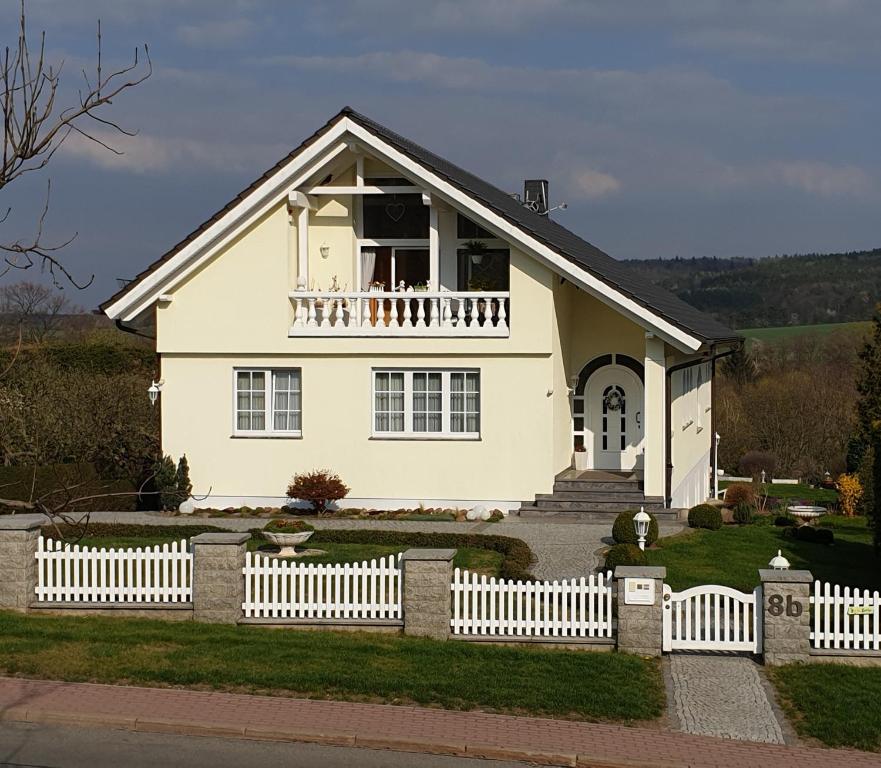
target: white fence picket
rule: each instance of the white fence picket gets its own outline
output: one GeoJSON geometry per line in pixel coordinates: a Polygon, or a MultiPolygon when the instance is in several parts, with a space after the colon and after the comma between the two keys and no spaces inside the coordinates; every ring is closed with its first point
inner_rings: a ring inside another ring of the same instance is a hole
{"type": "Polygon", "coordinates": [[[400,555],[391,555],[378,561],[356,563],[321,565],[292,562],[247,552],[243,572],[245,583],[245,600],[242,607],[246,618],[304,619],[341,619],[353,622],[376,620],[396,620],[402,617],[402,604],[400,570],[400,555]]]}
{"type": "Polygon", "coordinates": [[[524,583],[482,576],[456,567],[451,586],[452,611],[451,630],[454,635],[522,636],[535,637],[612,637],[612,588],[609,573],[556,582],[534,582],[524,583]]]}
{"type": "Polygon", "coordinates": [[[192,598],[192,555],[185,540],[143,549],[101,549],[69,544],[40,536],[36,554],[38,578],[35,593],[38,602],[65,602],[76,603],[89,602],[112,603],[142,602],[151,603],[170,603],[189,602],[192,598]]]}
{"type": "Polygon", "coordinates": [[[813,648],[878,651],[881,647],[881,596],[878,591],[871,592],[867,589],[845,587],[842,591],[839,585],[815,581],[810,599],[813,613],[811,643],[813,648]],[[851,613],[850,609],[871,608],[869,613],[851,613]]]}

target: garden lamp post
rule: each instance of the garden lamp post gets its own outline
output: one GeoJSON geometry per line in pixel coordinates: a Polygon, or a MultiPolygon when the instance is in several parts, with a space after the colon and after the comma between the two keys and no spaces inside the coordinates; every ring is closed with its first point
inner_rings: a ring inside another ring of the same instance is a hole
{"type": "Polygon", "coordinates": [[[633,517],[635,531],[638,538],[638,545],[640,549],[644,551],[651,518],[644,510],[644,507],[641,507],[639,512],[633,517]]]}

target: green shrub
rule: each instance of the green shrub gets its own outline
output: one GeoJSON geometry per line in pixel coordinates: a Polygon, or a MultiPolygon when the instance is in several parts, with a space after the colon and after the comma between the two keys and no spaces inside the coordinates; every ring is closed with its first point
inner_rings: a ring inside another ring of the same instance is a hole
{"type": "Polygon", "coordinates": [[[629,543],[619,543],[610,548],[606,553],[605,562],[605,568],[608,570],[614,570],[616,566],[635,565],[643,565],[647,564],[646,554],[635,544],[629,543]]]}
{"type": "Polygon", "coordinates": [[[299,533],[309,531],[315,531],[314,527],[301,520],[288,518],[286,519],[278,519],[270,521],[264,528],[265,531],[287,533],[299,533]]]}
{"type": "MultiPolygon", "coordinates": [[[[638,540],[635,529],[633,519],[640,510],[630,510],[619,513],[614,522],[612,532],[612,536],[616,544],[637,544],[638,540]]],[[[658,522],[654,515],[650,515],[650,521],[648,533],[646,539],[646,546],[651,546],[659,538],[659,533],[658,522]]]]}
{"type": "Polygon", "coordinates": [[[500,567],[500,577],[517,581],[533,581],[537,579],[528,571],[534,561],[533,553],[527,544],[522,540],[505,536],[438,532],[409,532],[390,530],[334,530],[327,529],[316,531],[309,543],[371,544],[425,548],[464,548],[485,549],[501,553],[504,557],[500,567]]]}
{"type": "Polygon", "coordinates": [[[774,525],[778,527],[793,527],[798,525],[797,520],[793,517],[789,515],[777,515],[774,520],[774,525]]]}
{"type": "Polygon", "coordinates": [[[691,528],[701,528],[711,530],[717,530],[722,527],[722,520],[721,511],[715,506],[708,504],[700,504],[690,509],[688,516],[688,523],[691,528]]]}
{"type": "Polygon", "coordinates": [[[752,486],[746,483],[733,483],[725,489],[724,500],[727,506],[735,507],[739,504],[744,503],[755,505],[755,494],[752,486]]]}
{"type": "Polygon", "coordinates": [[[784,535],[794,538],[799,541],[829,545],[834,544],[834,534],[832,530],[828,528],[816,528],[811,525],[801,525],[797,527],[785,528],[784,535]]]}
{"type": "Polygon", "coordinates": [[[832,545],[834,542],[834,534],[832,529],[828,528],[817,528],[815,531],[815,542],[826,545],[832,545]]]}
{"type": "Polygon", "coordinates": [[[733,509],[733,521],[740,525],[745,525],[751,523],[754,510],[751,504],[744,503],[740,503],[733,509]]]}

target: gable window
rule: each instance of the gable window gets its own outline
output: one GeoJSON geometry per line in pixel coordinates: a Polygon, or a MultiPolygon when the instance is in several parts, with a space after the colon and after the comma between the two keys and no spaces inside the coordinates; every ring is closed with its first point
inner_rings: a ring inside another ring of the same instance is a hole
{"type": "Polygon", "coordinates": [[[297,368],[280,369],[238,369],[234,370],[235,395],[234,434],[238,436],[300,436],[302,415],[301,398],[301,370],[297,368]]]}
{"type": "Polygon", "coordinates": [[[373,370],[373,435],[383,437],[416,437],[458,439],[475,439],[479,437],[480,425],[480,401],[479,372],[472,370],[373,370]]]}
{"type": "Polygon", "coordinates": [[[457,214],[457,237],[460,239],[493,239],[495,235],[461,214],[457,214]]]}
{"type": "MultiPolygon", "coordinates": [[[[370,239],[427,239],[429,235],[429,207],[424,204],[421,193],[379,194],[363,196],[363,236],[370,239]]],[[[412,186],[412,182],[399,178],[386,178],[373,177],[365,179],[367,186],[412,186]]]]}

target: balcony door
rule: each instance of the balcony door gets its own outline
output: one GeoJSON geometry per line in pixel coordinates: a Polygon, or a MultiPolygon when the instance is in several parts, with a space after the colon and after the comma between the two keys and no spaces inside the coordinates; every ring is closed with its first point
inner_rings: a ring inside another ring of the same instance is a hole
{"type": "Polygon", "coordinates": [[[429,250],[425,248],[385,247],[377,247],[372,283],[381,283],[386,291],[397,290],[402,281],[405,288],[427,287],[430,277],[429,250]]]}

